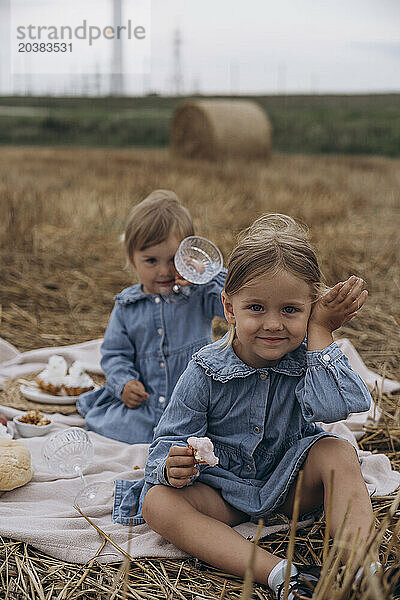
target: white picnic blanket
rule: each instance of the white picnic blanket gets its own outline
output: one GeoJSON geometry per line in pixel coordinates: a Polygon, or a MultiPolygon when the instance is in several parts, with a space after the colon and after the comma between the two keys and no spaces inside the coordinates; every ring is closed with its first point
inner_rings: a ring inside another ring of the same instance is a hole
{"type": "MultiPolygon", "coordinates": [[[[75,563],[88,563],[100,548],[103,537],[73,507],[74,496],[81,490],[80,478],[58,478],[49,471],[41,454],[42,448],[48,436],[21,439],[31,452],[34,473],[33,480],[23,487],[7,492],[0,496],[0,536],[21,540],[58,559],[75,563]]],[[[84,471],[87,484],[102,481],[110,483],[109,491],[99,497],[98,506],[85,511],[88,517],[109,536],[119,546],[133,557],[156,557],[179,558],[189,556],[144,525],[129,527],[113,523],[111,519],[113,500],[113,482],[116,478],[135,480],[143,477],[145,464],[148,454],[149,444],[131,445],[106,438],[93,432],[88,432],[95,450],[94,462],[84,471]]],[[[57,415],[52,415],[54,432],[69,426],[84,426],[84,420],[78,415],[57,415]]],[[[102,563],[121,561],[124,557],[111,543],[107,543],[97,560],[102,563]]],[[[234,528],[249,540],[254,537],[257,526],[249,522],[234,528]]],[[[261,535],[264,537],[279,530],[287,529],[287,523],[263,528],[261,535]]],[[[1,405],[0,409],[9,419],[22,412],[1,405]]],[[[313,519],[308,519],[303,525],[311,524],[313,519]]]]}
{"type": "MultiPolygon", "coordinates": [[[[31,451],[35,477],[26,486],[3,494],[0,498],[0,535],[24,541],[58,559],[78,563],[87,563],[96,553],[103,538],[73,507],[73,500],[82,485],[79,478],[57,478],[49,472],[41,455],[42,448],[47,436],[22,440],[31,451]]],[[[133,557],[183,557],[187,555],[144,525],[132,528],[112,523],[112,482],[116,479],[136,480],[143,476],[149,446],[145,444],[129,445],[89,432],[95,451],[95,458],[85,474],[88,484],[99,481],[110,481],[109,493],[100,499],[100,505],[89,512],[88,516],[118,545],[133,557]]],[[[93,372],[101,372],[98,364],[101,340],[63,347],[43,349],[20,353],[12,346],[0,338],[0,375],[5,379],[44,368],[50,355],[55,353],[63,355],[69,362],[79,359],[93,372]]],[[[389,461],[385,455],[375,455],[360,451],[360,456],[362,472],[370,493],[376,496],[385,496],[393,492],[400,484],[400,473],[392,471],[389,461]]],[[[345,421],[325,427],[345,437],[357,447],[356,436],[362,431],[362,424],[372,419],[373,410],[353,416],[349,429],[345,421]]],[[[53,420],[53,431],[70,426],[84,426],[84,420],[78,415],[57,415],[50,415],[53,420]]],[[[97,560],[103,563],[122,560],[122,555],[112,544],[107,543],[97,560]]],[[[251,523],[246,523],[235,528],[243,535],[250,538],[255,535],[256,526],[251,523]]],[[[8,407],[0,406],[0,410],[10,419],[21,412],[8,407]]],[[[288,526],[286,524],[263,528],[262,537],[288,526]]],[[[379,384],[379,376],[374,374],[379,384]]]]}

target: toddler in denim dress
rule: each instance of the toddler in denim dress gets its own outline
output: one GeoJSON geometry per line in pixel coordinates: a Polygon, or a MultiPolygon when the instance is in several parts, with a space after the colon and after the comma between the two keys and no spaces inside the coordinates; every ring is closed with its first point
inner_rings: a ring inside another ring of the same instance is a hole
{"type": "MultiPolygon", "coordinates": [[[[262,216],[242,234],[229,260],[228,272],[222,297],[229,330],[225,337],[197,351],[176,385],[169,405],[158,425],[146,465],[144,479],[135,482],[116,481],[113,520],[123,524],[147,522],[152,529],[184,551],[226,572],[243,577],[254,546],[232,528],[242,522],[267,518],[277,512],[291,517],[297,482],[301,480],[300,515],[315,511],[324,503],[333,470],[334,474],[331,505],[330,534],[336,535],[348,510],[343,537],[347,544],[343,551],[343,562],[348,559],[355,538],[362,545],[368,538],[374,514],[355,450],[347,441],[324,430],[317,422],[333,422],[344,419],[351,413],[367,411],[370,405],[370,394],[365,384],[349,365],[348,360],[333,340],[332,332],[355,316],[368,297],[361,278],[352,276],[330,288],[323,285],[319,265],[306,228],[288,216],[271,214],[262,216]],[[189,436],[208,437],[220,462],[215,466],[197,463],[187,442],[189,436]]],[[[279,600],[283,598],[287,562],[257,546],[255,551],[254,580],[269,585],[279,600]]],[[[290,565],[289,600],[299,595],[310,598],[320,575],[320,566],[295,566],[290,565]]],[[[370,563],[373,572],[380,566],[377,560],[370,563]]]]}
{"type": "Polygon", "coordinates": [[[187,209],[182,206],[174,192],[158,189],[132,209],[125,233],[125,243],[128,259],[136,270],[140,283],[127,288],[117,295],[101,349],[102,355],[101,364],[107,381],[100,389],[82,394],[77,403],[78,412],[84,416],[87,429],[127,443],[150,443],[159,420],[168,405],[174,386],[195,352],[212,341],[212,320],[214,316],[224,317],[221,295],[226,275],[225,268],[207,284],[191,285],[176,273],[173,257],[182,239],[194,234],[192,219],[187,209]],[[176,282],[181,290],[175,294],[172,289],[176,282]]]}

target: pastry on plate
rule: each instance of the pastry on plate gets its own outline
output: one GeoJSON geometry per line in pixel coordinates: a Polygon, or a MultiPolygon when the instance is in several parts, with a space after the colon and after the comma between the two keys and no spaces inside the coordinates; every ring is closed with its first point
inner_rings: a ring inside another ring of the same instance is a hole
{"type": "Polygon", "coordinates": [[[52,355],[49,359],[47,367],[34,378],[40,389],[50,394],[55,395],[61,392],[64,381],[67,371],[67,363],[63,357],[56,355],[52,355]]]}
{"type": "Polygon", "coordinates": [[[65,376],[63,385],[63,389],[68,396],[78,396],[86,392],[94,389],[94,382],[92,378],[87,374],[83,365],[80,361],[75,361],[69,370],[69,374],[65,376]]]}

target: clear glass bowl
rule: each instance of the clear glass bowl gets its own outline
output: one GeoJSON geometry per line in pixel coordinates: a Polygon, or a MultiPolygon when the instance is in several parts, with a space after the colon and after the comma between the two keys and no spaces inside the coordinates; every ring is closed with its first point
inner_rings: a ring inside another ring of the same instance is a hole
{"type": "Polygon", "coordinates": [[[212,242],[205,238],[198,236],[191,236],[184,239],[181,243],[175,255],[174,260],[175,266],[179,274],[185,279],[191,283],[198,284],[203,284],[209,282],[215,275],[219,273],[223,265],[223,258],[221,252],[212,242]]]}

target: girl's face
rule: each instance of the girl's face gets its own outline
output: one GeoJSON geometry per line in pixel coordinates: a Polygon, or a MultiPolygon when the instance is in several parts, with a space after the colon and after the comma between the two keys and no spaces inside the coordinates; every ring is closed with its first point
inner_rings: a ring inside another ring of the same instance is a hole
{"type": "Polygon", "coordinates": [[[143,292],[149,294],[165,294],[170,293],[175,282],[175,276],[177,272],[174,265],[174,256],[182,240],[174,234],[170,234],[168,238],[159,244],[150,247],[144,250],[135,250],[131,259],[132,263],[135,268],[142,286],[143,292]]]}
{"type": "Polygon", "coordinates": [[[281,270],[272,278],[261,278],[256,280],[240,290],[231,297],[222,292],[225,316],[228,322],[234,324],[236,328],[236,335],[233,345],[234,351],[243,362],[255,368],[274,366],[284,355],[300,346],[306,335],[307,325],[311,310],[311,290],[309,284],[288,272],[281,270]]]}

